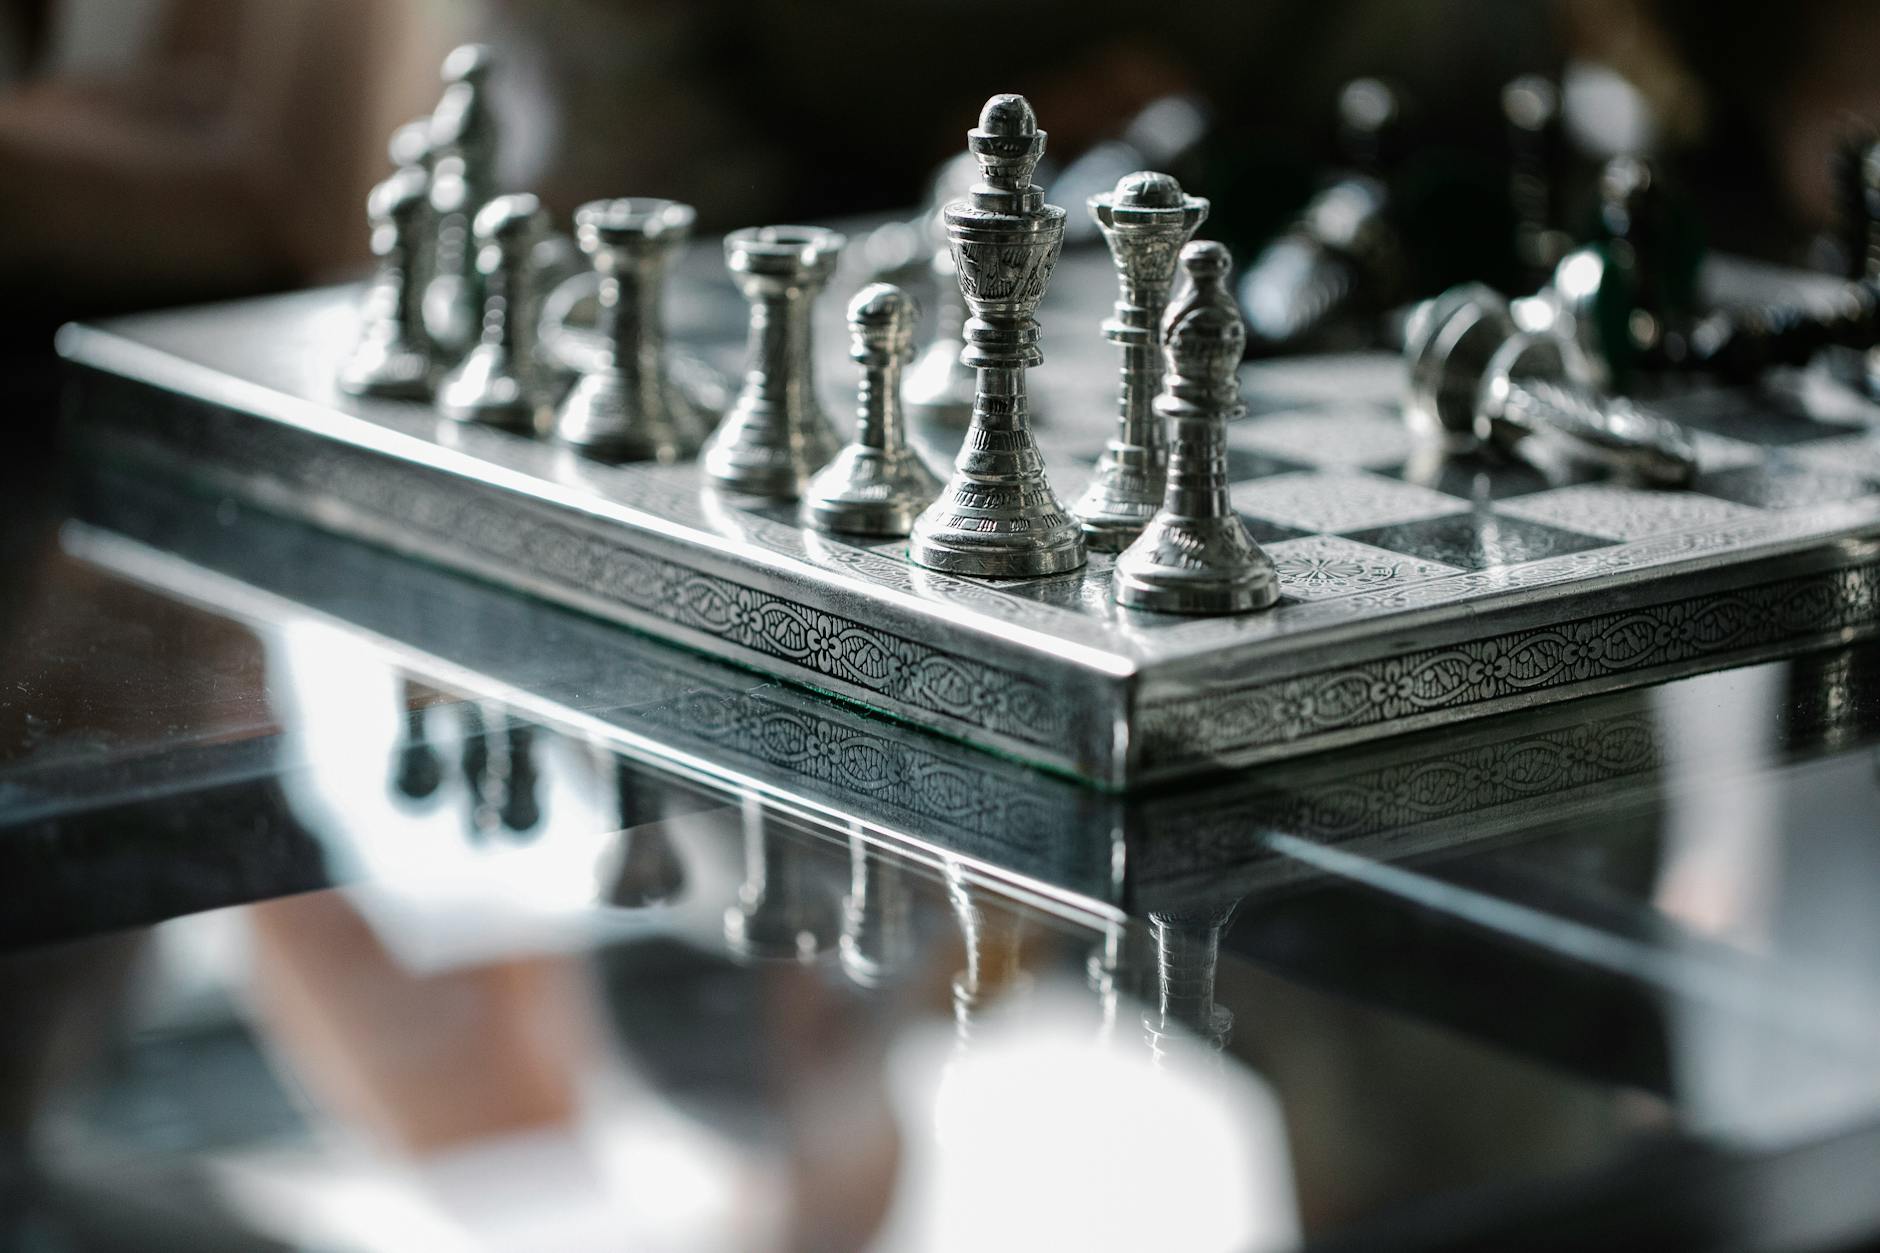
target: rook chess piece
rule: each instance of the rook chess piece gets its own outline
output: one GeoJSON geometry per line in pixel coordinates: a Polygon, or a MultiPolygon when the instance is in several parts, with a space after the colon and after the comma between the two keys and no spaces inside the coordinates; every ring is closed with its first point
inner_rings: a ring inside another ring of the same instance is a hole
{"type": "Polygon", "coordinates": [[[1170,311],[1163,329],[1168,377],[1153,409],[1169,423],[1170,454],[1164,503],[1136,541],[1119,557],[1112,576],[1116,603],[1129,608],[1188,614],[1224,614],[1266,608],[1279,598],[1277,575],[1272,562],[1251,537],[1230,504],[1225,424],[1243,413],[1237,376],[1246,330],[1225,285],[1232,258],[1222,244],[1204,240],[1186,245],[1179,256],[1192,287],[1182,302],[1170,311]]]}
{"type": "Polygon", "coordinates": [[[901,372],[913,353],[912,334],[917,311],[913,302],[900,288],[876,283],[859,292],[847,309],[852,339],[851,357],[863,366],[858,402],[858,436],[812,479],[800,510],[803,523],[822,531],[877,536],[906,535],[916,517],[937,497],[943,483],[908,443],[900,396],[901,372]]]}
{"type": "Polygon", "coordinates": [[[813,474],[831,459],[840,443],[816,396],[811,345],[813,302],[832,274],[846,239],[836,232],[816,227],[768,226],[735,231],[724,240],[727,265],[742,295],[750,304],[747,368],[741,392],[705,446],[702,457],[705,474],[723,489],[776,500],[795,500],[813,474]]]}
{"type": "Polygon", "coordinates": [[[1161,504],[1166,481],[1167,448],[1162,424],[1153,409],[1162,374],[1160,324],[1176,272],[1178,253],[1208,214],[1208,200],[1184,194],[1174,177],[1140,171],[1121,178],[1113,191],[1092,196],[1088,207],[1110,249],[1119,276],[1120,296],[1102,329],[1105,337],[1123,349],[1116,430],[1097,464],[1094,478],[1075,507],[1088,547],[1101,551],[1121,551],[1139,535],[1161,504]]]}
{"type": "Polygon", "coordinates": [[[663,277],[672,252],[686,237],[696,216],[692,207],[668,200],[618,199],[585,204],[575,215],[577,241],[601,276],[598,319],[599,351],[586,358],[580,379],[562,402],[554,422],[554,438],[594,458],[609,461],[654,460],[671,461],[691,451],[683,434],[696,426],[687,399],[668,377],[664,340],[662,302],[663,277]]]}
{"type": "Polygon", "coordinates": [[[496,128],[484,85],[494,57],[487,45],[471,44],[453,49],[443,64],[445,89],[430,121],[431,184],[430,197],[435,224],[434,250],[425,297],[425,318],[433,339],[448,352],[459,355],[475,342],[482,306],[471,235],[475,217],[495,193],[496,128]]]}
{"type": "Polygon", "coordinates": [[[432,346],[422,321],[422,294],[414,274],[417,249],[425,237],[426,183],[422,169],[408,166],[376,186],[368,199],[368,214],[378,267],[363,304],[361,332],[356,347],[339,372],[338,386],[353,395],[425,400],[431,394],[435,374],[432,346]]]}
{"type": "Polygon", "coordinates": [[[949,245],[972,317],[966,324],[963,362],[979,371],[972,418],[950,482],[913,528],[908,554],[913,563],[952,574],[989,578],[1026,577],[1064,572],[1083,566],[1088,558],[1082,533],[1050,487],[1031,429],[1025,372],[1042,361],[1036,313],[1062,246],[1066,211],[1044,202],[1042,190],[1030,181],[1047,142],[1026,99],[1015,94],[991,98],[967,139],[983,176],[966,199],[951,202],[944,213],[949,245]]]}
{"type": "Polygon", "coordinates": [[[438,396],[439,409],[451,419],[521,431],[536,429],[542,405],[528,316],[533,252],[543,233],[544,217],[534,195],[511,195],[494,198],[477,216],[474,226],[478,246],[477,267],[486,303],[481,341],[441,385],[438,396]]]}

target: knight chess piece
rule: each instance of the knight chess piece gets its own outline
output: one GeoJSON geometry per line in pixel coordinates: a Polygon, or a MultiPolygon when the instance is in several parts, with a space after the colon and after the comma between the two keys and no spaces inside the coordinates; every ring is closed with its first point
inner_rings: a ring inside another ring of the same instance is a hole
{"type": "Polygon", "coordinates": [[[519,431],[533,431],[545,416],[527,312],[530,298],[532,258],[544,231],[545,217],[534,195],[511,195],[494,198],[478,215],[474,227],[478,247],[477,268],[486,302],[481,340],[438,388],[439,411],[453,420],[519,431]]]}
{"type": "Polygon", "coordinates": [[[911,297],[889,284],[873,284],[856,295],[848,309],[853,358],[863,367],[858,396],[858,434],[810,483],[800,509],[803,523],[820,531],[875,536],[907,535],[914,519],[936,498],[944,483],[908,442],[901,398],[901,372],[913,354],[913,329],[918,311],[911,297]]]}
{"type": "Polygon", "coordinates": [[[1167,378],[1153,411],[1169,424],[1170,456],[1163,504],[1140,535],[1118,559],[1112,575],[1116,602],[1127,608],[1186,614],[1227,614],[1267,608],[1279,598],[1275,566],[1250,535],[1230,504],[1226,424],[1244,413],[1237,375],[1246,333],[1226,283],[1232,260],[1221,243],[1201,241],[1185,245],[1179,257],[1191,285],[1184,299],[1169,312],[1163,330],[1167,378]]]}
{"type": "Polygon", "coordinates": [[[1047,139],[1023,96],[999,95],[989,100],[967,141],[981,168],[981,178],[967,198],[950,203],[944,213],[949,245],[972,316],[966,324],[963,363],[979,371],[972,418],[952,478],[936,502],[915,521],[907,556],[912,563],[952,574],[988,578],[1012,578],[1059,573],[1083,566],[1088,558],[1081,530],[1052,490],[1031,427],[1025,372],[1042,361],[1036,313],[1062,246],[1066,213],[1061,207],[1044,203],[1042,190],[1031,181],[1047,139]]]}
{"type": "Polygon", "coordinates": [[[1139,535],[1161,505],[1166,483],[1167,449],[1164,427],[1152,409],[1163,375],[1159,328],[1175,276],[1180,250],[1207,216],[1208,200],[1184,194],[1176,179],[1161,173],[1137,172],[1123,177],[1112,191],[1090,197],[1089,210],[1108,245],[1119,277],[1120,294],[1111,317],[1103,323],[1104,337],[1122,348],[1117,427],[1099,460],[1092,481],[1074,508],[1089,549],[1120,552],[1139,535]]]}
{"type": "Polygon", "coordinates": [[[696,215],[691,206],[660,199],[617,199],[589,203],[575,212],[577,242],[601,277],[598,316],[598,351],[584,359],[581,377],[562,402],[554,420],[554,438],[590,456],[603,461],[675,460],[691,451],[684,432],[697,426],[688,398],[672,382],[668,374],[663,323],[663,283],[672,254],[688,235],[696,215]]]}
{"type": "Polygon", "coordinates": [[[846,240],[839,233],[818,227],[768,226],[735,231],[724,239],[727,267],[750,308],[747,367],[741,391],[701,453],[706,477],[725,490],[776,500],[796,500],[813,474],[832,459],[840,443],[817,398],[814,380],[811,319],[814,301],[831,277],[846,240]]]}
{"type": "Polygon", "coordinates": [[[442,75],[446,87],[429,122],[428,143],[431,156],[430,203],[435,222],[434,249],[425,297],[425,316],[432,338],[447,352],[458,355],[474,344],[482,311],[482,297],[474,262],[473,222],[484,205],[495,196],[496,127],[485,84],[495,57],[486,45],[470,44],[455,48],[445,60],[442,75]]]}
{"type": "Polygon", "coordinates": [[[1474,283],[1453,289],[1417,307],[1406,330],[1409,388],[1406,418],[1413,430],[1434,437],[1455,452],[1485,447],[1508,452],[1525,439],[1540,438],[1576,460],[1591,462],[1654,487],[1688,486],[1697,471],[1696,454],[1689,437],[1678,425],[1646,413],[1622,398],[1606,397],[1573,380],[1567,344],[1556,337],[1522,332],[1515,327],[1506,300],[1490,289],[1474,283]]]}
{"type": "Polygon", "coordinates": [[[406,167],[375,187],[367,200],[372,246],[379,262],[363,303],[361,329],[357,344],[338,374],[338,387],[353,395],[415,400],[429,399],[435,380],[433,348],[422,319],[422,293],[413,275],[418,251],[425,237],[426,181],[421,169],[406,167]]]}

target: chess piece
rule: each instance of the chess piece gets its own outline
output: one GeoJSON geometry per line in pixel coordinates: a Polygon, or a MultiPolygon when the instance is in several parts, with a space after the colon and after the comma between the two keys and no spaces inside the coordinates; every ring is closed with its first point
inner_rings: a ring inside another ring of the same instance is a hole
{"type": "Polygon", "coordinates": [[[1233,1013],[1214,1001],[1220,941],[1239,902],[1231,902],[1224,906],[1174,911],[1150,911],[1149,917],[1156,948],[1156,1004],[1144,1013],[1144,1031],[1156,1060],[1166,1059],[1180,1033],[1192,1033],[1215,1053],[1222,1052],[1231,1038],[1233,1013]]]}
{"type": "Polygon", "coordinates": [[[1518,262],[1534,283],[1543,280],[1552,272],[1566,250],[1566,235],[1558,228],[1557,177],[1563,157],[1562,121],[1558,89],[1547,77],[1531,73],[1509,81],[1501,92],[1501,107],[1507,124],[1511,150],[1510,199],[1516,222],[1515,253],[1518,262]]]}
{"type": "Polygon", "coordinates": [[[956,866],[949,866],[946,873],[948,892],[963,943],[965,964],[951,982],[957,1041],[963,1045],[970,1044],[994,1006],[1026,991],[1031,984],[1022,962],[1023,920],[1015,907],[988,896],[967,881],[956,866]]]}
{"type": "Polygon", "coordinates": [[[582,376],[560,405],[554,421],[554,438],[588,455],[603,461],[674,460],[690,452],[683,433],[696,422],[688,400],[668,377],[663,326],[662,282],[673,251],[687,237],[696,215],[691,206],[659,199],[618,199],[589,203],[575,212],[577,242],[601,277],[598,318],[599,350],[584,361],[582,376]]]}
{"type": "Polygon", "coordinates": [[[420,288],[413,278],[417,249],[425,239],[426,189],[423,171],[408,166],[375,187],[368,199],[372,247],[378,259],[377,271],[368,288],[362,310],[362,325],[358,342],[338,374],[338,387],[352,395],[418,400],[429,398],[435,379],[433,348],[423,325],[420,288]]]}
{"type": "Polygon", "coordinates": [[[478,215],[474,226],[478,246],[477,267],[486,304],[481,340],[439,387],[438,406],[452,420],[527,432],[536,429],[543,407],[528,314],[533,256],[544,230],[544,215],[533,195],[511,195],[494,198],[478,215]]]}
{"type": "Polygon", "coordinates": [[[611,906],[627,909],[649,908],[673,902],[684,890],[687,878],[685,864],[663,822],[659,821],[658,786],[625,757],[613,757],[619,822],[618,855],[606,899],[611,906]]]}
{"type": "Polygon", "coordinates": [[[974,409],[953,477],[937,501],[916,520],[907,554],[913,563],[952,574],[991,578],[1037,576],[1077,569],[1088,560],[1082,534],[1051,488],[1032,432],[1025,372],[1042,361],[1036,313],[1060,251],[1066,214],[1061,207],[1044,203],[1041,190],[1030,181],[1047,139],[1023,96],[993,96],[967,139],[983,176],[967,198],[951,203],[944,212],[949,245],[972,316],[966,326],[963,362],[979,371],[974,409]]]}
{"type": "Polygon", "coordinates": [[[1125,175],[1112,191],[1090,197],[1089,210],[1108,245],[1119,277],[1120,293],[1111,317],[1102,324],[1105,337],[1122,348],[1117,427],[1099,460],[1092,481],[1074,508],[1090,550],[1115,552],[1129,546],[1161,505],[1166,481],[1167,449],[1163,425],[1152,409],[1162,378],[1160,325],[1177,267],[1179,252],[1208,214],[1208,200],[1184,194],[1177,180],[1165,174],[1141,172],[1125,175]]]}
{"type": "Polygon", "coordinates": [[[745,876],[734,904],[725,912],[725,936],[734,953],[745,960],[813,961],[833,944],[838,930],[835,897],[818,878],[805,850],[780,831],[758,798],[747,795],[742,806],[742,833],[745,857],[745,876]]]}
{"type": "Polygon", "coordinates": [[[535,757],[535,728],[519,722],[511,722],[506,729],[504,740],[503,769],[496,809],[503,826],[515,836],[521,836],[534,831],[541,821],[542,813],[539,795],[540,776],[535,757]]]}
{"type": "Polygon", "coordinates": [[[912,333],[917,311],[913,301],[899,288],[876,283],[859,292],[848,308],[853,357],[863,368],[858,400],[858,436],[811,480],[800,510],[803,523],[821,531],[876,536],[905,535],[920,512],[936,498],[943,483],[908,443],[900,392],[901,371],[912,355],[912,333]]]}
{"type": "Polygon", "coordinates": [[[443,781],[443,766],[441,757],[427,735],[427,708],[418,702],[410,680],[400,680],[399,705],[404,721],[404,734],[397,749],[393,785],[398,793],[412,800],[423,800],[435,794],[443,781]]]}
{"type": "Polygon", "coordinates": [[[840,443],[816,396],[811,345],[813,302],[833,273],[846,239],[836,232],[817,227],[769,226],[734,231],[723,240],[727,265],[750,310],[746,373],[741,391],[702,451],[703,469],[708,478],[726,490],[776,500],[796,500],[811,476],[834,456],[840,443]]]}
{"type": "Polygon", "coordinates": [[[474,343],[483,307],[474,260],[472,233],[475,217],[495,194],[496,131],[485,83],[494,58],[487,45],[469,44],[454,49],[444,61],[442,76],[446,87],[430,120],[428,141],[431,157],[430,201],[435,223],[434,253],[425,298],[425,320],[434,340],[449,354],[460,354],[474,343]]]}
{"type": "Polygon", "coordinates": [[[1574,380],[1564,340],[1517,331],[1504,298],[1482,285],[1464,285],[1421,304],[1412,315],[1406,333],[1409,385],[1406,419],[1413,429],[1436,438],[1454,452],[1486,447],[1507,452],[1525,439],[1541,437],[1577,460],[1590,461],[1653,486],[1687,486],[1696,473],[1696,454],[1688,436],[1674,423],[1646,414],[1625,399],[1604,397],[1574,380]]]}
{"type": "Polygon", "coordinates": [[[1115,600],[1127,608],[1186,614],[1225,614],[1267,608],[1279,598],[1277,575],[1270,559],[1253,540],[1230,505],[1225,424],[1243,413],[1237,374],[1246,336],[1240,315],[1225,286],[1232,258],[1221,243],[1201,241],[1185,245],[1179,259],[1192,284],[1184,299],[1169,312],[1162,332],[1168,376],[1153,411],[1169,424],[1170,456],[1164,502],[1142,533],[1118,559],[1112,575],[1115,600]]]}
{"type": "Polygon", "coordinates": [[[931,268],[937,293],[932,336],[909,371],[906,392],[908,408],[915,415],[938,426],[965,427],[970,420],[977,381],[976,372],[962,363],[963,337],[968,311],[960,290],[957,270],[950,251],[942,247],[932,257],[931,268]]]}
{"type": "Polygon", "coordinates": [[[851,887],[844,901],[839,956],[844,971],[855,984],[868,989],[883,986],[905,968],[913,953],[912,899],[901,869],[885,854],[857,835],[850,838],[851,887]]]}

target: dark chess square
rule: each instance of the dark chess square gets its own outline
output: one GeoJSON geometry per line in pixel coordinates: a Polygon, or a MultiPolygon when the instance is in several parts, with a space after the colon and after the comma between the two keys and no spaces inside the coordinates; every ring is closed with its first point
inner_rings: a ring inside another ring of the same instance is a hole
{"type": "Polygon", "coordinates": [[[1612,541],[1484,510],[1474,510],[1464,513],[1348,533],[1347,537],[1382,549],[1461,569],[1477,570],[1519,564],[1605,546],[1612,541]]]}

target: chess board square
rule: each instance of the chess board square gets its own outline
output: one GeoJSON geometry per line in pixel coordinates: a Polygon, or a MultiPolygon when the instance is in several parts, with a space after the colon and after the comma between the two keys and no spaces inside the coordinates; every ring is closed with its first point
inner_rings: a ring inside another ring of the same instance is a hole
{"type": "Polygon", "coordinates": [[[1836,437],[1793,446],[1786,450],[1793,459],[1808,465],[1860,475],[1880,481],[1880,430],[1861,434],[1836,437]]]}
{"type": "MultiPolygon", "coordinates": [[[[1470,454],[1442,454],[1435,450],[1420,450],[1418,454],[1404,464],[1373,470],[1378,474],[1407,482],[1465,500],[1499,500],[1549,490],[1560,485],[1560,480],[1525,460],[1470,454]]],[[[1598,472],[1590,469],[1586,473],[1590,475],[1598,472]]]]}
{"type": "Polygon", "coordinates": [[[1312,532],[1294,527],[1285,526],[1250,514],[1240,513],[1239,517],[1253,539],[1263,546],[1276,542],[1300,538],[1312,534],[1312,532]]]}
{"type": "Polygon", "coordinates": [[[1233,485],[1230,496],[1238,512],[1307,531],[1331,533],[1443,515],[1469,508],[1466,501],[1435,491],[1372,474],[1338,470],[1297,472],[1233,485]]]}
{"type": "Polygon", "coordinates": [[[1611,483],[1590,483],[1570,486],[1506,501],[1497,507],[1497,514],[1548,524],[1586,535],[1621,540],[1631,540],[1701,528],[1755,513],[1751,507],[1688,491],[1657,491],[1611,483]]]}
{"type": "Polygon", "coordinates": [[[1107,553],[1092,553],[1086,566],[1074,572],[1031,579],[1000,582],[997,586],[1003,591],[1030,601],[1107,616],[1111,612],[1110,587],[1116,555],[1107,553]]]}
{"type": "Polygon", "coordinates": [[[1875,493],[1880,485],[1851,470],[1818,465],[1784,456],[1767,462],[1699,476],[1693,489],[1711,496],[1765,509],[1787,510],[1854,499],[1875,493]]]}
{"type": "Polygon", "coordinates": [[[1653,411],[1691,428],[1766,447],[1777,447],[1854,432],[1855,428],[1845,424],[1822,421],[1803,398],[1790,390],[1749,386],[1703,390],[1654,400],[1653,411]]]}
{"type": "Polygon", "coordinates": [[[1276,475],[1295,472],[1307,468],[1302,464],[1267,455],[1257,451],[1235,448],[1230,445],[1228,452],[1228,468],[1230,480],[1234,482],[1244,482],[1276,475]]]}
{"type": "Polygon", "coordinates": [[[1483,510],[1351,532],[1346,537],[1394,552],[1462,569],[1475,570],[1514,565],[1610,545],[1609,540],[1483,510]]]}
{"type": "Polygon", "coordinates": [[[1336,536],[1315,535],[1264,546],[1276,566],[1283,596],[1296,601],[1312,601],[1388,587],[1398,587],[1460,572],[1453,567],[1415,558],[1336,536]]]}
{"type": "Polygon", "coordinates": [[[1329,467],[1374,468],[1398,465],[1407,459],[1413,451],[1413,438],[1400,417],[1365,405],[1328,409],[1296,411],[1259,416],[1234,425],[1229,434],[1229,446],[1287,459],[1302,464],[1329,467]]]}

